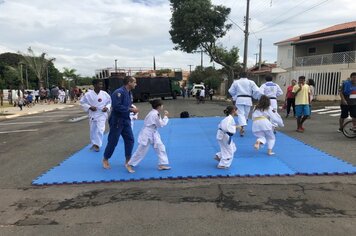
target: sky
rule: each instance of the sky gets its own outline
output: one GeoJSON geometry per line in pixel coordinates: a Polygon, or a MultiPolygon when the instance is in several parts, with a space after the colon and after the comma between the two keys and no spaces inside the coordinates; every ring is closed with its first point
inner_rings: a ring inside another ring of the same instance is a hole
{"type": "MultiPolygon", "coordinates": [[[[64,67],[76,69],[78,74],[85,76],[95,76],[95,70],[115,66],[115,59],[118,67],[153,67],[153,57],[155,57],[157,67],[172,68],[179,68],[188,71],[191,64],[193,69],[201,63],[200,54],[189,54],[174,50],[174,45],[171,41],[169,32],[170,28],[171,8],[168,0],[87,0],[83,1],[69,0],[0,0],[0,53],[9,52],[19,52],[26,53],[28,46],[32,48],[37,56],[46,51],[48,58],[55,58],[55,66],[62,72],[64,67]]],[[[356,0],[250,0],[250,28],[248,52],[248,65],[252,66],[255,62],[255,53],[258,53],[258,39],[262,38],[262,60],[273,63],[277,60],[277,47],[273,43],[338,24],[348,22],[355,21],[356,0]]],[[[230,19],[233,26],[224,38],[219,40],[227,49],[236,46],[240,49],[240,61],[243,61],[244,39],[244,18],[246,11],[246,0],[212,0],[213,5],[222,5],[231,8],[230,19]]],[[[219,66],[210,62],[209,56],[203,56],[203,66],[219,66]]]]}

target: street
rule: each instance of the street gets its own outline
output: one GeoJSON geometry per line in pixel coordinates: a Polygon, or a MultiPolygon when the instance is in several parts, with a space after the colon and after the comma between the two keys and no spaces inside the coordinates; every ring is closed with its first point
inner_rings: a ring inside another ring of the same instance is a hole
{"type": "MultiPolygon", "coordinates": [[[[10,119],[0,120],[0,213],[0,235],[356,235],[356,194],[355,175],[270,177],[249,177],[143,181],[95,184],[61,185],[35,187],[30,184],[32,180],[60,163],[89,143],[89,129],[88,120],[81,117],[87,115],[77,106],[66,109],[10,119]]],[[[280,131],[356,166],[355,139],[349,139],[337,132],[339,118],[324,112],[315,112],[305,124],[306,133],[295,133],[296,123],[294,118],[284,119],[285,125],[280,131]]],[[[191,116],[203,117],[208,116],[223,116],[223,111],[228,103],[224,101],[207,101],[203,104],[197,104],[193,98],[185,99],[180,97],[176,100],[163,100],[164,108],[169,111],[171,117],[178,117],[182,111],[188,111],[191,116]]],[[[151,108],[149,103],[136,103],[140,111],[138,119],[143,119],[151,108]]],[[[98,168],[101,168],[101,157],[98,157],[98,168]]],[[[321,109],[325,107],[317,105],[312,109],[321,109]]]]}

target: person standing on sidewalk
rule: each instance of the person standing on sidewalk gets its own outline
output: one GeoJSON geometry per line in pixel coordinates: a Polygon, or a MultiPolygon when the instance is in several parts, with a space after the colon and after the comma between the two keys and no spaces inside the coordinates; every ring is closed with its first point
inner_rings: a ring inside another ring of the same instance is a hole
{"type": "Polygon", "coordinates": [[[247,124],[249,113],[251,109],[252,103],[252,97],[256,98],[260,98],[260,94],[258,86],[256,85],[254,81],[248,79],[247,77],[247,73],[243,71],[240,75],[240,79],[234,81],[228,91],[232,97],[235,101],[235,106],[237,107],[238,115],[237,120],[238,118],[238,125],[241,126],[240,131],[240,137],[244,136],[244,132],[245,134],[244,128],[247,124]]]}
{"type": "Polygon", "coordinates": [[[131,126],[130,112],[138,113],[138,108],[131,107],[133,98],[131,90],[136,87],[136,80],[133,76],[128,76],[123,79],[123,86],[117,89],[113,92],[111,96],[112,102],[112,111],[109,120],[110,129],[108,137],[108,142],[106,146],[102,163],[105,169],[109,169],[110,167],[109,161],[116,147],[119,140],[120,135],[123,137],[125,149],[125,159],[126,157],[125,167],[130,173],[132,170],[131,166],[127,164],[130,160],[134,144],[134,138],[131,126]]]}
{"type": "Polygon", "coordinates": [[[94,89],[89,91],[81,98],[80,103],[82,107],[85,111],[89,113],[90,136],[92,147],[90,148],[98,153],[102,144],[103,135],[105,130],[105,124],[108,117],[108,114],[111,108],[111,98],[106,92],[102,90],[104,84],[98,79],[94,79],[92,82],[94,89]]]}
{"type": "Polygon", "coordinates": [[[296,113],[297,119],[297,132],[304,132],[304,129],[303,124],[305,121],[310,115],[310,105],[309,107],[310,101],[310,91],[309,87],[305,82],[305,76],[299,76],[298,80],[298,84],[294,86],[292,92],[295,96],[296,113]]]}
{"type": "Polygon", "coordinates": [[[290,86],[288,86],[286,94],[286,99],[285,97],[286,103],[286,117],[287,119],[289,115],[291,110],[291,106],[293,109],[293,114],[294,118],[296,116],[295,111],[295,98],[293,93],[292,92],[293,88],[297,83],[298,82],[294,79],[293,79],[290,86]]]}

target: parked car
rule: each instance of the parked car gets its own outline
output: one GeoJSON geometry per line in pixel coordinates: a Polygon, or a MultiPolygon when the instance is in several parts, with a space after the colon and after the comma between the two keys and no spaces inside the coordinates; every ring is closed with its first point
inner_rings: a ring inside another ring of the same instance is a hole
{"type": "Polygon", "coordinates": [[[195,96],[198,90],[205,90],[205,88],[204,84],[194,84],[191,90],[191,95],[194,96],[195,96]]]}

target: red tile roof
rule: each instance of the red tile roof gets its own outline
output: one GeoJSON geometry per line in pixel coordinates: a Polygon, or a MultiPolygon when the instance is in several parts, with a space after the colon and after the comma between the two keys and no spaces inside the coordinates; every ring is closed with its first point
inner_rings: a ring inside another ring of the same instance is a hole
{"type": "Polygon", "coordinates": [[[341,35],[350,32],[356,32],[356,21],[351,21],[353,22],[349,22],[336,25],[320,30],[310,33],[305,34],[295,37],[285,40],[277,42],[274,44],[276,45],[289,42],[296,42],[302,40],[310,39],[314,38],[318,38],[322,39],[323,37],[327,37],[331,35],[341,35]]]}

